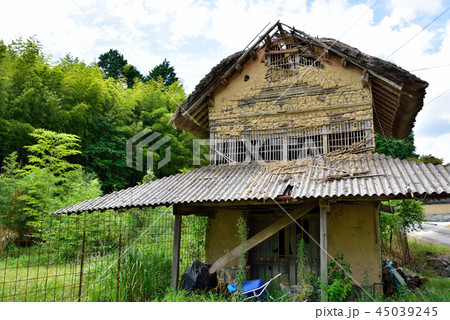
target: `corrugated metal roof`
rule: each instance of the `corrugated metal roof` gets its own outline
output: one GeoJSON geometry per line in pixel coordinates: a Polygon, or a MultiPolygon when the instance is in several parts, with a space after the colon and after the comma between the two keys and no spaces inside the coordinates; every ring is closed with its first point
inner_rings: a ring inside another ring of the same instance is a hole
{"type": "Polygon", "coordinates": [[[326,155],[316,158],[310,158],[287,162],[242,163],[206,166],[186,173],[182,173],[119,191],[56,211],[55,213],[66,213],[135,207],[156,206],[189,203],[258,200],[274,199],[281,195],[288,194],[295,199],[361,197],[391,198],[408,196],[412,193],[416,196],[441,197],[450,195],[450,168],[401,160],[379,154],[365,153],[357,154],[326,155]]]}

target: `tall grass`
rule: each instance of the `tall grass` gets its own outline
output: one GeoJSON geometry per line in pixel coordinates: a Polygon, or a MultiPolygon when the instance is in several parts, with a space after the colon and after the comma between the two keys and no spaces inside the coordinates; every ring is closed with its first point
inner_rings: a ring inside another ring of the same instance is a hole
{"type": "MultiPolygon", "coordinates": [[[[81,301],[151,301],[163,298],[171,280],[171,271],[174,217],[171,213],[171,208],[148,209],[128,210],[119,212],[85,213],[78,215],[44,216],[40,232],[41,238],[36,240],[27,247],[19,247],[12,241],[1,241],[9,231],[0,225],[0,300],[9,301],[77,301],[81,290],[81,301]]],[[[180,256],[180,271],[184,272],[194,259],[204,260],[204,244],[208,218],[204,217],[183,217],[180,256]]]]}
{"type": "MultiPolygon", "coordinates": [[[[148,248],[138,247],[122,255],[120,259],[120,275],[117,255],[112,254],[103,256],[89,257],[84,264],[83,272],[81,301],[150,301],[163,298],[165,293],[171,282],[171,252],[161,251],[152,251],[148,248]]],[[[3,297],[2,301],[77,301],[80,285],[80,272],[81,266],[80,261],[68,262],[49,263],[51,255],[39,255],[27,254],[22,253],[15,256],[8,256],[8,260],[0,260],[0,297],[3,297]]],[[[32,252],[38,249],[30,248],[32,252]]],[[[20,250],[25,251],[26,247],[20,250]]]]}
{"type": "Polygon", "coordinates": [[[175,290],[172,288],[168,288],[165,293],[164,297],[159,300],[154,300],[161,302],[230,302],[234,301],[234,297],[228,294],[224,293],[215,293],[214,291],[204,292],[189,292],[182,290],[175,290]]]}
{"type": "Polygon", "coordinates": [[[117,257],[114,256],[110,259],[103,259],[90,267],[89,276],[85,282],[85,289],[82,300],[85,301],[149,301],[161,299],[164,295],[171,282],[171,256],[167,252],[159,251],[147,251],[141,248],[125,253],[120,260],[120,273],[118,272],[119,268],[117,257]]]}
{"type": "Polygon", "coordinates": [[[9,256],[0,258],[0,293],[1,301],[60,301],[65,300],[72,301],[78,290],[80,264],[76,262],[59,262],[51,259],[52,256],[45,252],[40,252],[42,247],[35,246],[27,248],[16,248],[9,256]]]}

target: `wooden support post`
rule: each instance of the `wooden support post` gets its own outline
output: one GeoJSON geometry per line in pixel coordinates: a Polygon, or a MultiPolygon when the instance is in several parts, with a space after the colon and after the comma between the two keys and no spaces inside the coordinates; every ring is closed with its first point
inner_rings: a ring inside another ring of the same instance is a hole
{"type": "Polygon", "coordinates": [[[320,202],[320,248],[321,246],[320,253],[320,261],[321,279],[323,286],[321,292],[321,301],[326,303],[327,299],[326,293],[324,289],[328,282],[327,259],[327,224],[326,219],[327,211],[327,207],[325,203],[320,202]]]}
{"type": "Polygon", "coordinates": [[[323,154],[329,153],[328,152],[329,148],[328,147],[329,142],[328,141],[328,130],[327,126],[323,126],[322,134],[323,142],[323,154]]]}
{"type": "Polygon", "coordinates": [[[244,148],[245,146],[245,162],[249,162],[252,161],[252,151],[251,136],[249,132],[247,130],[245,133],[244,148]]]}
{"type": "Polygon", "coordinates": [[[174,289],[177,289],[178,285],[179,271],[180,246],[181,238],[181,230],[182,216],[180,215],[175,215],[174,233],[173,246],[173,250],[172,271],[172,275],[171,284],[174,289]]]}
{"type": "Polygon", "coordinates": [[[291,275],[290,270],[290,258],[289,260],[290,253],[289,255],[290,249],[290,235],[289,228],[286,228],[284,234],[284,241],[285,259],[284,265],[285,267],[285,271],[287,272],[288,276],[291,275]]]}
{"type": "MultiPolygon", "coordinates": [[[[244,248],[245,252],[249,250],[270,237],[277,232],[301,217],[310,211],[317,206],[317,203],[306,203],[300,206],[289,213],[289,216],[284,217],[278,220],[251,238],[247,240],[244,244],[244,248]]],[[[220,258],[210,267],[209,272],[211,274],[221,269],[234,260],[239,257],[242,251],[241,244],[220,258]]]]}

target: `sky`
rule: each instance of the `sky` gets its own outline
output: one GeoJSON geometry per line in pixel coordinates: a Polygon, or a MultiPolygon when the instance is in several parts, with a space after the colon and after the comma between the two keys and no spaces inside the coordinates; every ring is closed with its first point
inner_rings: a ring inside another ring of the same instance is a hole
{"type": "Polygon", "coordinates": [[[273,25],[278,20],[314,36],[335,38],[366,53],[392,62],[413,73],[429,83],[422,111],[418,114],[414,128],[416,152],[421,155],[431,154],[444,159],[444,163],[450,162],[450,42],[450,0],[260,0],[216,0],[212,1],[184,0],[147,1],[139,0],[13,0],[0,3],[0,39],[7,43],[19,37],[25,38],[36,36],[55,63],[69,53],[88,64],[96,61],[99,55],[113,49],[117,50],[144,75],[166,58],[173,66],[187,93],[191,92],[207,72],[228,55],[244,49],[267,24],[273,25]]]}

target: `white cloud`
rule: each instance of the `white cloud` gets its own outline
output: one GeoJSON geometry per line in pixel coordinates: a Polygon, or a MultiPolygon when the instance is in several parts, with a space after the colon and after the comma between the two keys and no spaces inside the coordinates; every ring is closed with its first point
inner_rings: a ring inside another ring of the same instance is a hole
{"type": "Polygon", "coordinates": [[[415,142],[416,146],[420,146],[422,156],[423,155],[428,155],[430,154],[438,158],[444,159],[444,164],[449,163],[450,155],[450,149],[448,146],[450,139],[450,133],[443,134],[434,136],[415,136],[415,142]]]}
{"type": "Polygon", "coordinates": [[[392,10],[391,16],[408,20],[412,19],[423,14],[433,15],[442,10],[442,0],[389,0],[386,4],[387,8],[392,10]]]}

